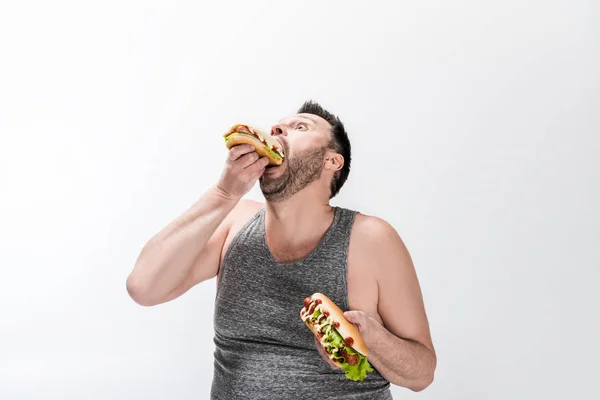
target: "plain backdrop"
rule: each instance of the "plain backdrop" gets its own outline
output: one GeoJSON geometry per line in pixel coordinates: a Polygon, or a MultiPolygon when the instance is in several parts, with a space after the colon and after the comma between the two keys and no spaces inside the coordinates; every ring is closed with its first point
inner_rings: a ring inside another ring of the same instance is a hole
{"type": "MultiPolygon", "coordinates": [[[[395,226],[411,252],[422,287],[439,361],[434,383],[420,394],[393,386],[394,399],[599,399],[597,383],[600,329],[598,284],[600,261],[600,10],[596,1],[243,1],[43,1],[2,2],[0,19],[0,398],[4,400],[37,399],[208,399],[213,370],[213,310],[216,281],[206,281],[171,303],[148,308],[135,304],[126,294],[125,281],[145,241],[194,203],[219,176],[226,154],[221,133],[240,120],[265,128],[293,112],[308,98],[320,102],[344,120],[353,145],[353,163],[349,181],[332,203],[384,218],[395,226]]],[[[247,197],[262,200],[257,186],[247,197]]]]}

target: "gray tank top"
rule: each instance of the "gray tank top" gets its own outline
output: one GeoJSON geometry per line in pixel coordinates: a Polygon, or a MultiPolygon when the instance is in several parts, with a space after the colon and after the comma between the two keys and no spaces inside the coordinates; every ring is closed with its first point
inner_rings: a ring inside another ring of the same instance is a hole
{"type": "Polygon", "coordinates": [[[322,240],[310,254],[298,262],[281,264],[275,260],[266,244],[264,207],[247,222],[233,240],[223,259],[216,295],[214,315],[214,372],[211,390],[211,400],[304,399],[352,399],[387,400],[392,399],[389,382],[374,369],[362,382],[348,380],[342,369],[333,370],[316,350],[313,334],[299,317],[304,298],[316,292],[324,293],[344,311],[348,310],[346,271],[350,232],[357,212],[336,206],[334,219],[322,240]]]}

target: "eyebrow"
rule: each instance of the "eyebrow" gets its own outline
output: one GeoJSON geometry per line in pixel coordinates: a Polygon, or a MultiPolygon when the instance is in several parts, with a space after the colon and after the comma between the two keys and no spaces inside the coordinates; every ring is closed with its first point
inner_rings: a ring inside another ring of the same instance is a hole
{"type": "Polygon", "coordinates": [[[305,119],[309,120],[310,121],[314,124],[316,125],[317,124],[317,120],[314,118],[310,116],[298,116],[298,118],[305,119]]]}
{"type": "MultiPolygon", "coordinates": [[[[307,120],[311,121],[313,125],[317,125],[317,120],[309,116],[299,115],[290,119],[290,123],[293,122],[295,122],[301,119],[307,120]]],[[[281,121],[282,123],[283,119],[279,121],[280,123],[281,121]]]]}

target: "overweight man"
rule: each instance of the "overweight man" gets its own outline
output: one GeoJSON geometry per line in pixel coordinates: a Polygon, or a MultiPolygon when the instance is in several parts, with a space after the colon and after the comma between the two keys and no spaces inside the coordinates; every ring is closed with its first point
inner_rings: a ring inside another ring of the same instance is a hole
{"type": "Polygon", "coordinates": [[[340,119],[316,103],[308,100],[298,111],[275,124],[270,133],[279,143],[285,155],[281,166],[267,166],[268,158],[260,156],[250,144],[235,145],[228,151],[221,176],[195,203],[145,244],[126,282],[127,291],[133,300],[142,306],[152,306],[173,300],[203,281],[216,278],[216,293],[214,313],[214,371],[211,389],[211,400],[257,399],[391,399],[390,384],[421,392],[433,382],[436,357],[420,287],[410,255],[396,230],[381,218],[330,204],[348,178],[351,160],[351,146],[344,126],[340,119]],[[300,317],[304,299],[316,292],[323,293],[344,311],[344,317],[356,326],[369,350],[368,360],[373,369],[362,382],[348,379],[343,370],[331,362],[300,317]],[[265,202],[241,199],[258,181],[265,202]]]}

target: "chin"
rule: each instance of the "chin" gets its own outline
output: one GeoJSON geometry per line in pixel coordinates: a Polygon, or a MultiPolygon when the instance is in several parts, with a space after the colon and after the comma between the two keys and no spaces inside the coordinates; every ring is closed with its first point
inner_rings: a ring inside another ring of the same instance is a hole
{"type": "Polygon", "coordinates": [[[267,177],[271,177],[280,176],[285,170],[285,164],[281,164],[281,165],[270,167],[265,168],[265,172],[263,173],[262,178],[267,177]]]}

